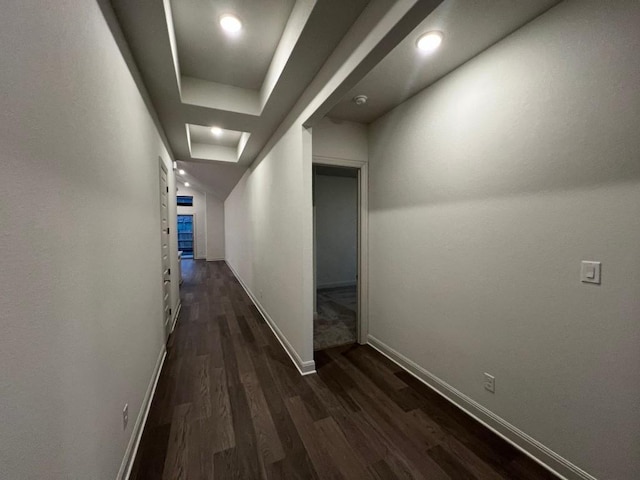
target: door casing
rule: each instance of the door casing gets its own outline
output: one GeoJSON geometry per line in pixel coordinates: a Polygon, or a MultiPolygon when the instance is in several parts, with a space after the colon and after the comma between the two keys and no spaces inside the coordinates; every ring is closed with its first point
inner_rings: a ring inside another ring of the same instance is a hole
{"type": "MultiPolygon", "coordinates": [[[[357,285],[358,304],[357,321],[357,340],[359,344],[367,344],[369,327],[368,322],[368,166],[366,162],[361,161],[319,156],[313,155],[313,165],[335,166],[353,168],[358,170],[358,265],[357,270],[358,274],[357,285]]],[[[314,229],[314,247],[313,251],[314,275],[313,288],[316,289],[315,254],[315,227],[314,229]]],[[[314,290],[314,300],[316,294],[314,290]]]]}

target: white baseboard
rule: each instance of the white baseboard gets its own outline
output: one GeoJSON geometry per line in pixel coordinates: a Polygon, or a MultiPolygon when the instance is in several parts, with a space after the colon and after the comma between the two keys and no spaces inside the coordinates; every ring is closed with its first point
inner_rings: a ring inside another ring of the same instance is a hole
{"type": "Polygon", "coordinates": [[[206,261],[224,261],[225,259],[226,258],[222,257],[209,258],[207,256],[206,261]]]}
{"type": "Polygon", "coordinates": [[[456,406],[501,437],[541,465],[564,480],[597,480],[595,478],[528,435],[431,373],[373,336],[368,334],[368,344],[456,406]]]}
{"type": "Polygon", "coordinates": [[[173,333],[174,330],[176,325],[179,314],[181,310],[181,302],[179,299],[177,307],[175,309],[175,313],[172,320],[172,324],[170,332],[173,333]]]}
{"type": "Polygon", "coordinates": [[[152,401],[154,396],[158,381],[166,355],[166,347],[163,345],[157,360],[151,380],[149,384],[135,423],[133,427],[132,434],[126,449],[116,480],[128,480],[139,445],[149,412],[152,401]]]}
{"type": "Polygon", "coordinates": [[[316,285],[316,290],[322,289],[335,288],[344,287],[348,287],[357,286],[357,282],[353,280],[349,281],[347,281],[333,282],[320,284],[316,285]]]}
{"type": "Polygon", "coordinates": [[[297,352],[289,342],[277,325],[269,315],[238,274],[230,264],[225,259],[225,262],[237,279],[247,294],[251,299],[280,343],[291,359],[293,363],[299,371],[301,375],[307,375],[315,373],[315,361],[303,361],[297,352]]]}

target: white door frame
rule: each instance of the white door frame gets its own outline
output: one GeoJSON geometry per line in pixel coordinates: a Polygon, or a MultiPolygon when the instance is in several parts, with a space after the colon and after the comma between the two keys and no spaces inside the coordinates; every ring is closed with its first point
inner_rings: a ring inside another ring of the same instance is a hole
{"type": "MultiPolygon", "coordinates": [[[[313,165],[319,165],[345,167],[353,168],[358,170],[358,279],[357,283],[358,295],[357,339],[359,344],[367,344],[368,340],[368,230],[368,166],[366,162],[362,161],[320,156],[313,155],[313,165]]],[[[315,287],[315,271],[313,286],[315,287]]],[[[314,249],[314,259],[315,257],[315,247],[314,249]]],[[[315,298],[316,292],[313,293],[315,298]]]]}
{"type": "MultiPolygon", "coordinates": [[[[197,258],[196,255],[197,246],[196,243],[196,216],[195,212],[191,213],[179,212],[176,215],[176,223],[177,225],[177,220],[179,216],[183,216],[188,215],[193,217],[192,220],[193,250],[193,260],[200,259],[203,257],[197,258]]],[[[181,207],[184,208],[194,208],[192,207],[181,207]]],[[[176,228],[176,234],[177,232],[177,226],[176,228]]]]}

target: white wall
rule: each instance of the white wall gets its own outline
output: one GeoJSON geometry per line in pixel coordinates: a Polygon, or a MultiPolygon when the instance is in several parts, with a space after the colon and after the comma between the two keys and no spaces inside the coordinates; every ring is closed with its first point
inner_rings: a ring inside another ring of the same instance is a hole
{"type": "Polygon", "coordinates": [[[205,194],[190,187],[185,187],[182,183],[177,183],[177,195],[193,196],[193,206],[177,206],[177,214],[182,215],[194,215],[194,258],[199,259],[205,259],[207,255],[207,212],[206,208],[207,204],[205,194]]]}
{"type": "Polygon", "coordinates": [[[334,158],[352,160],[367,162],[368,158],[368,133],[367,126],[359,123],[323,117],[313,128],[313,134],[312,149],[314,157],[334,158]]]}
{"type": "Polygon", "coordinates": [[[224,211],[224,203],[217,198],[210,194],[206,194],[206,259],[210,261],[217,260],[224,260],[225,256],[224,211]]]}
{"type": "MultiPolygon", "coordinates": [[[[0,19],[0,163],[3,167],[0,183],[0,292],[0,364],[0,419],[0,468],[2,478],[21,479],[115,478],[163,344],[159,198],[159,155],[169,167],[169,158],[140,94],[96,2],[69,1],[56,4],[55,8],[43,8],[43,2],[26,0],[19,2],[4,2],[0,19]],[[122,429],[122,407],[129,402],[129,427],[122,429]]],[[[170,172],[170,191],[176,185],[170,172]]],[[[171,209],[171,221],[175,222],[175,209],[171,209]]],[[[170,237],[175,253],[175,236],[170,237]]]]}
{"type": "Polygon", "coordinates": [[[304,130],[300,123],[296,123],[277,143],[260,163],[248,170],[225,201],[225,234],[226,260],[254,296],[280,333],[298,367],[304,370],[313,370],[312,323],[313,308],[311,170],[311,148],[310,133],[304,130]]]}
{"type": "Polygon", "coordinates": [[[369,249],[370,334],[597,478],[640,479],[640,382],[637,371],[640,364],[640,108],[640,2],[607,2],[567,0],[374,123],[370,131],[369,249]],[[579,282],[580,260],[602,261],[602,286],[579,282]],[[483,371],[496,375],[496,394],[483,390],[483,371]]]}
{"type": "Polygon", "coordinates": [[[345,177],[322,175],[316,175],[314,190],[315,198],[316,266],[317,264],[316,281],[317,288],[322,288],[355,285],[357,272],[358,181],[356,177],[345,177]]]}

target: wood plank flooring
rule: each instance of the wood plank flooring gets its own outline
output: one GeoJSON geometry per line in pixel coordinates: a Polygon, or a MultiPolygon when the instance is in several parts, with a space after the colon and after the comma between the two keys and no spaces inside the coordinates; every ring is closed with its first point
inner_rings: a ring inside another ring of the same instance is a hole
{"type": "Polygon", "coordinates": [[[555,477],[368,346],[351,346],[316,352],[317,375],[301,377],[275,337],[224,262],[187,261],[183,263],[182,310],[175,330],[170,338],[167,356],[131,474],[131,480],[278,479],[522,479],[551,479],[555,477]]]}

